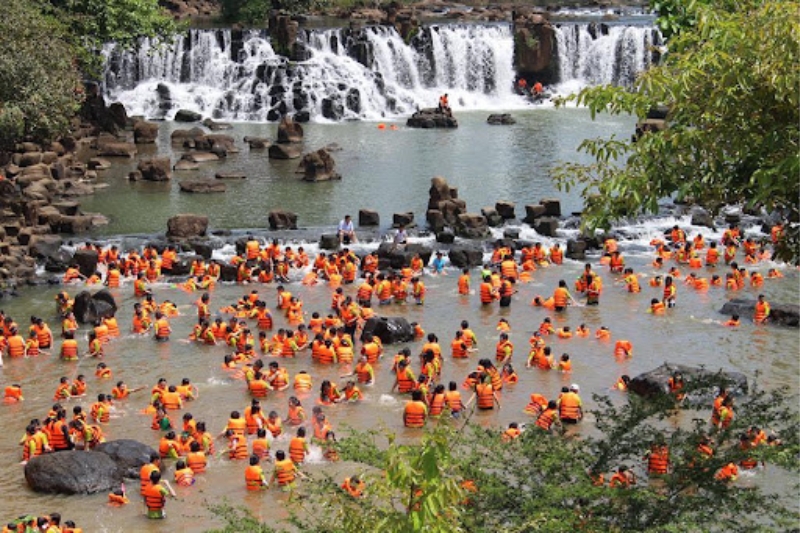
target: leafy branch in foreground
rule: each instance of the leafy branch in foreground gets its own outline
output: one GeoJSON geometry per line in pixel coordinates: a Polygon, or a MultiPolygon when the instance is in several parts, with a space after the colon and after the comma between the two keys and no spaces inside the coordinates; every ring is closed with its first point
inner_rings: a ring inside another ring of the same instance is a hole
{"type": "Polygon", "coordinates": [[[772,531],[797,523],[796,497],[798,486],[785,487],[783,495],[768,493],[771,483],[761,479],[784,469],[797,472],[800,449],[797,399],[780,390],[767,393],[757,389],[737,404],[734,422],[722,431],[709,427],[709,406],[717,385],[716,381],[687,383],[688,398],[680,405],[670,396],[648,399],[633,398],[621,405],[605,397],[596,397],[597,410],[592,412],[599,435],[550,434],[530,423],[519,438],[505,443],[498,429],[488,429],[466,422],[453,423],[443,420],[412,442],[400,441],[395,435],[375,432],[354,432],[339,443],[342,459],[356,462],[357,475],[368,483],[363,497],[356,499],[345,493],[331,476],[301,484],[290,525],[301,530],[326,533],[365,532],[434,532],[449,533],[479,531],[520,532],[538,531],[555,532],[587,531],[591,532],[772,531]],[[749,461],[760,461],[767,465],[758,477],[729,482],[718,479],[720,468],[749,461]],[[669,459],[666,474],[649,474],[646,456],[653,446],[667,445],[669,459]],[[781,446],[762,445],[744,450],[739,446],[742,433],[748,437],[759,428],[782,442],[781,446]],[[608,483],[609,474],[623,464],[640,479],[629,488],[611,488],[608,483]],[[699,449],[702,441],[714,452],[710,456],[699,449]],[[599,474],[606,474],[605,484],[598,486],[595,482],[599,474]]]}
{"type": "Polygon", "coordinates": [[[800,250],[797,246],[800,188],[800,92],[796,89],[799,45],[796,35],[796,23],[800,2],[777,0],[716,0],[707,3],[673,0],[669,3],[691,9],[691,27],[672,35],[663,63],[641,74],[632,88],[604,86],[590,87],[566,99],[588,108],[593,117],[600,112],[633,114],[643,119],[652,106],[664,105],[669,109],[665,131],[646,133],[635,140],[595,139],[584,141],[578,149],[594,158],[593,164],[563,164],[554,171],[555,179],[564,190],[580,187],[585,200],[585,222],[588,228],[607,228],[617,219],[658,210],[658,203],[664,199],[691,200],[712,210],[730,203],[781,211],[786,219],[793,222],[778,252],[783,259],[800,259],[800,250]]]}

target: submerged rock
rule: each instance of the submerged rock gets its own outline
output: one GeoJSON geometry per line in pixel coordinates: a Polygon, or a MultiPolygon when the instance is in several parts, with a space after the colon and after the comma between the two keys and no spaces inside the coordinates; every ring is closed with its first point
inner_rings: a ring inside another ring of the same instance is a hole
{"type": "Polygon", "coordinates": [[[669,394],[668,380],[676,372],[680,372],[689,391],[692,389],[692,382],[701,382],[706,386],[696,395],[704,398],[713,397],[714,388],[722,386],[726,387],[730,393],[736,396],[745,396],[748,392],[747,378],[742,374],[738,372],[720,370],[714,371],[699,367],[694,367],[677,364],[665,363],[660,367],[632,378],[628,386],[629,390],[641,396],[648,397],[669,394]]]}
{"type": "Polygon", "coordinates": [[[379,337],[383,344],[395,344],[405,342],[410,342],[414,340],[414,329],[406,319],[402,317],[373,317],[366,321],[362,333],[361,340],[363,341],[367,335],[371,335],[379,337]]]}
{"type": "Polygon", "coordinates": [[[103,289],[93,294],[85,290],[77,294],[74,300],[73,311],[78,322],[82,324],[92,324],[99,318],[103,318],[112,316],[116,313],[117,305],[113,296],[107,289],[103,289]]]}
{"type": "Polygon", "coordinates": [[[210,193],[223,193],[226,191],[226,187],[225,183],[218,180],[206,179],[200,179],[196,180],[186,180],[179,183],[180,192],[197,193],[201,193],[205,194],[210,193]]]}
{"type": "MultiPolygon", "coordinates": [[[[774,304],[770,303],[770,316],[766,323],[792,327],[800,327],[800,305],[794,304],[774,304]]],[[[727,315],[737,314],[743,319],[753,319],[757,299],[735,298],[724,304],[720,312],[727,315]]]]}
{"type": "Polygon", "coordinates": [[[491,114],[487,119],[487,123],[491,125],[511,125],[516,124],[516,120],[508,113],[504,113],[502,114],[491,114]]]}
{"type": "Polygon", "coordinates": [[[119,487],[122,479],[116,464],[113,459],[106,454],[94,451],[62,451],[33,457],[26,465],[24,471],[26,481],[32,490],[39,492],[61,494],[91,494],[110,491],[119,487]]]}

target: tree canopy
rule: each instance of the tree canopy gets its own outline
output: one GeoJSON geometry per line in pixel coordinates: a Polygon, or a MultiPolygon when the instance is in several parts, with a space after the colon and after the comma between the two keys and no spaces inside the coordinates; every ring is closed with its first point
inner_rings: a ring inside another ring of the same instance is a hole
{"type": "Polygon", "coordinates": [[[563,164],[553,173],[564,190],[581,186],[585,202],[585,224],[590,228],[608,228],[615,220],[643,213],[655,213],[664,199],[690,200],[713,210],[730,203],[781,211],[793,224],[787,232],[778,255],[789,260],[800,259],[797,222],[800,187],[800,99],[797,78],[800,44],[797,35],[799,2],[779,0],[665,0],[659,3],[661,26],[669,29],[670,39],[661,64],[641,74],[632,88],[604,86],[590,87],[567,99],[588,107],[593,117],[598,113],[632,113],[643,119],[653,106],[667,106],[666,130],[644,134],[637,139],[589,139],[578,148],[594,157],[593,164],[563,164]]]}
{"type": "MultiPolygon", "coordinates": [[[[679,405],[670,395],[644,400],[633,396],[626,403],[595,396],[599,408],[591,414],[598,430],[578,436],[561,432],[547,433],[530,422],[519,438],[508,442],[500,438],[500,428],[482,428],[468,420],[454,423],[443,420],[415,441],[402,442],[381,432],[355,432],[338,443],[342,459],[356,462],[351,474],[367,481],[363,498],[355,499],[343,491],[333,479],[324,476],[302,481],[292,507],[295,515],[290,524],[299,530],[326,533],[364,532],[399,533],[425,532],[450,533],[477,531],[520,532],[590,532],[777,531],[797,522],[796,486],[786,488],[783,498],[774,494],[766,478],[785,468],[796,471],[799,433],[796,399],[783,391],[752,391],[747,400],[737,401],[736,416],[729,428],[717,431],[709,428],[708,415],[717,382],[687,382],[688,397],[679,405]],[[716,475],[725,465],[755,459],[767,464],[758,481],[722,482],[716,475]],[[669,446],[669,468],[664,475],[648,475],[646,455],[654,443],[669,446]],[[744,451],[739,445],[742,433],[751,437],[761,429],[781,440],[780,446],[761,445],[744,451]],[[623,464],[639,477],[635,485],[627,488],[610,488],[609,474],[623,464]],[[706,438],[714,453],[710,457],[698,452],[698,444],[706,438]],[[595,482],[599,472],[606,476],[602,487],[595,482]],[[679,418],[689,422],[676,423],[678,409],[685,413],[679,418]]],[[[218,532],[273,531],[244,512],[223,506],[215,510],[229,525],[218,532]]]]}

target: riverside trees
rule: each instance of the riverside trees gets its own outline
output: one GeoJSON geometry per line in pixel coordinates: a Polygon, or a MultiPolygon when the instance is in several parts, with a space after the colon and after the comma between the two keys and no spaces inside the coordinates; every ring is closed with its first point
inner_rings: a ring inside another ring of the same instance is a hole
{"type": "Polygon", "coordinates": [[[796,86],[800,47],[796,31],[800,2],[780,0],[664,0],[658,4],[660,25],[669,31],[668,49],[661,64],[643,73],[631,88],[603,86],[588,88],[567,99],[588,107],[594,117],[598,112],[629,113],[644,118],[652,106],[665,105],[669,108],[666,131],[648,133],[635,140],[595,139],[584,141],[579,149],[593,157],[593,164],[563,164],[553,174],[563,188],[583,187],[585,224],[590,228],[607,228],[614,220],[647,212],[657,212],[659,201],[669,198],[694,201],[713,210],[725,204],[738,203],[780,211],[792,222],[778,251],[781,259],[800,260],[800,236],[796,222],[800,217],[800,92],[796,86]]]}
{"type": "Polygon", "coordinates": [[[5,0],[3,4],[3,15],[0,19],[0,150],[11,148],[15,142],[23,138],[39,141],[48,141],[66,133],[83,97],[81,79],[98,77],[101,60],[99,54],[100,46],[111,39],[132,46],[139,37],[171,34],[176,27],[158,5],[156,0],[5,0]]]}
{"type": "MultiPolygon", "coordinates": [[[[777,531],[797,523],[796,475],[785,474],[798,468],[798,417],[795,400],[784,391],[766,392],[756,390],[738,404],[732,426],[720,431],[711,430],[708,423],[709,403],[715,383],[689,383],[685,390],[689,395],[679,406],[670,395],[646,400],[631,396],[627,402],[595,397],[598,407],[584,423],[595,420],[597,434],[585,428],[582,436],[546,433],[531,423],[519,438],[507,443],[500,438],[500,428],[486,429],[468,421],[451,424],[444,420],[417,440],[402,442],[381,432],[354,433],[339,443],[341,459],[357,462],[347,470],[367,481],[365,495],[356,501],[327,476],[302,483],[293,499],[294,528],[322,533],[369,532],[407,533],[416,532],[452,533],[486,531],[511,532],[587,532],[777,531]],[[765,470],[732,483],[718,480],[716,474],[723,466],[754,458],[766,462],[765,470]],[[669,467],[666,475],[648,477],[644,456],[655,441],[669,445],[669,467]],[[783,442],[775,446],[762,445],[745,452],[738,447],[740,436],[755,426],[775,436],[783,442]],[[608,473],[622,465],[629,467],[640,479],[631,488],[609,488],[608,473]],[[706,436],[715,452],[710,457],[698,452],[698,444],[706,436]],[[606,473],[606,484],[598,486],[590,474],[606,473]]],[[[241,531],[246,524],[266,533],[271,530],[228,508],[223,514],[231,525],[219,531],[241,531]]]]}

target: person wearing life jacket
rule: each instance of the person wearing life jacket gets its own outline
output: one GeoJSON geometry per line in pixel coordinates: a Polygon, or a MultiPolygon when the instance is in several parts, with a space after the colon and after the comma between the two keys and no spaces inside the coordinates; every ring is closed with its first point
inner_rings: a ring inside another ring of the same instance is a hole
{"type": "Polygon", "coordinates": [[[557,405],[559,410],[559,417],[562,423],[571,424],[577,424],[582,418],[582,401],[579,395],[579,385],[573,384],[568,388],[563,386],[561,395],[557,401],[557,405]]]}
{"type": "Polygon", "coordinates": [[[484,276],[483,281],[480,285],[479,290],[480,296],[480,300],[482,305],[488,305],[494,302],[499,296],[492,284],[490,276],[484,276]]]}
{"type": "Polygon", "coordinates": [[[646,312],[656,315],[662,315],[666,312],[666,308],[663,302],[660,301],[656,298],[652,298],[650,302],[650,306],[646,312]]]}
{"type": "Polygon", "coordinates": [[[195,484],[194,471],[188,466],[184,460],[178,460],[175,467],[174,477],[175,483],[179,486],[187,487],[195,484]]]}
{"type": "Polygon", "coordinates": [[[754,323],[758,325],[765,324],[769,318],[771,310],[769,303],[765,299],[764,294],[759,294],[758,299],[755,305],[754,318],[754,323]]]}
{"type": "Polygon", "coordinates": [[[159,311],[155,313],[156,320],[154,324],[155,333],[155,337],[154,337],[157,342],[164,342],[169,341],[169,337],[172,330],[166,317],[159,311]]]}
{"type": "Polygon", "coordinates": [[[648,452],[644,457],[647,465],[647,471],[650,476],[657,476],[667,474],[669,470],[670,458],[669,449],[667,445],[663,442],[654,442],[648,452]]]}
{"type": "Polygon", "coordinates": [[[663,298],[662,301],[667,308],[671,308],[675,306],[676,302],[677,288],[674,282],[673,276],[669,275],[664,278],[663,298]]]}
{"type": "Polygon", "coordinates": [[[752,451],[758,447],[758,443],[750,438],[749,433],[741,433],[739,437],[739,443],[737,447],[739,452],[743,456],[740,460],[739,465],[742,469],[747,470],[755,469],[758,465],[758,460],[752,456],[752,451]]]}
{"type": "Polygon", "coordinates": [[[6,339],[6,352],[9,358],[21,358],[25,356],[26,347],[26,340],[20,335],[17,327],[12,327],[9,335],[6,339]]]}
{"type": "Polygon", "coordinates": [[[483,372],[479,377],[474,387],[473,394],[464,406],[469,407],[477,398],[477,406],[479,410],[489,410],[494,409],[495,403],[500,410],[500,402],[495,388],[490,377],[487,373],[483,372]]]}
{"type": "Polygon", "coordinates": [[[724,483],[731,483],[737,480],[739,472],[739,470],[735,463],[729,462],[717,471],[715,475],[715,479],[724,483]]]}
{"type": "Polygon", "coordinates": [[[553,295],[554,305],[554,310],[560,312],[565,311],[570,302],[570,301],[575,302],[568,290],[566,282],[563,279],[558,281],[558,286],[555,290],[553,295]]]}
{"type": "Polygon", "coordinates": [[[501,333],[500,338],[496,346],[496,360],[498,363],[503,364],[510,361],[513,355],[514,346],[509,339],[509,335],[506,333],[501,333]]]}
{"type": "Polygon", "coordinates": [[[686,235],[684,231],[680,229],[678,225],[674,225],[670,233],[669,237],[673,244],[685,244],[686,240],[686,235]]]}
{"type": "Polygon", "coordinates": [[[613,475],[610,480],[609,485],[612,488],[629,488],[636,484],[635,476],[625,465],[621,465],[613,475]]]}
{"type": "Polygon", "coordinates": [[[364,481],[357,476],[352,476],[345,479],[341,486],[342,490],[346,493],[353,498],[360,498],[363,496],[366,485],[364,481]]]}
{"type": "Polygon", "coordinates": [[[611,389],[617,390],[621,392],[627,392],[628,390],[631,379],[628,375],[622,375],[617,381],[611,389]]]}
{"type": "MultiPolygon", "coordinates": [[[[530,400],[524,409],[524,412],[531,416],[538,417],[543,410],[548,407],[548,400],[542,395],[538,393],[532,393],[530,396],[530,400]]],[[[554,403],[553,410],[557,409],[556,408],[554,403]]]]}
{"type": "Polygon", "coordinates": [[[610,254],[609,266],[611,273],[619,273],[623,272],[625,262],[623,257],[619,251],[615,251],[610,254]]]}
{"type": "Polygon", "coordinates": [[[189,452],[186,457],[186,464],[196,474],[204,473],[206,470],[208,458],[202,448],[201,444],[195,440],[191,442],[189,452]]]}
{"type": "Polygon", "coordinates": [[[728,327],[739,327],[740,325],[740,318],[738,314],[733,314],[730,319],[723,323],[722,325],[728,327]]]}
{"type": "Polygon", "coordinates": [[[15,383],[5,387],[4,391],[4,395],[3,402],[7,404],[20,402],[24,400],[22,393],[22,389],[20,384],[15,383]]]}
{"type": "Polygon", "coordinates": [[[449,98],[447,93],[440,96],[438,106],[438,112],[447,115],[451,115],[451,111],[449,105],[449,98]]]}
{"type": "Polygon", "coordinates": [[[543,87],[542,83],[537,81],[533,85],[531,89],[531,94],[534,98],[538,98],[542,96],[543,94],[543,87]]]}
{"type": "Polygon", "coordinates": [[[116,489],[108,494],[108,504],[112,506],[120,507],[131,502],[129,500],[122,489],[116,489]]]}
{"type": "Polygon", "coordinates": [[[70,332],[66,332],[60,350],[60,358],[65,361],[77,361],[79,357],[78,343],[74,338],[74,333],[70,332]]]}
{"type": "Polygon", "coordinates": [[[720,429],[726,429],[730,427],[734,419],[735,415],[733,404],[733,396],[726,396],[723,401],[718,413],[719,422],[717,426],[720,429]]]}
{"type": "Polygon", "coordinates": [[[508,443],[519,438],[522,432],[517,422],[512,422],[506,430],[501,434],[502,441],[508,443]]]}
{"type": "Polygon", "coordinates": [[[428,414],[428,408],[424,401],[423,393],[419,390],[413,390],[411,399],[406,404],[404,408],[403,419],[405,427],[412,428],[419,428],[424,427],[428,414]]]}
{"type": "Polygon", "coordinates": [[[551,431],[554,425],[560,425],[561,423],[558,413],[558,403],[554,399],[547,402],[546,406],[542,408],[537,417],[536,422],[536,426],[545,431],[551,431]]]}
{"type": "Polygon", "coordinates": [[[155,470],[150,473],[150,484],[142,493],[147,511],[147,517],[151,519],[161,519],[166,518],[166,514],[164,510],[167,496],[170,495],[174,498],[176,497],[174,490],[166,481],[161,479],[161,474],[159,470],[155,470]]]}
{"type": "Polygon", "coordinates": [[[294,487],[294,483],[299,474],[297,467],[291,459],[286,457],[286,453],[282,450],[278,450],[275,455],[275,466],[270,480],[268,484],[272,484],[276,480],[279,486],[285,490],[290,490],[294,487]]]}

